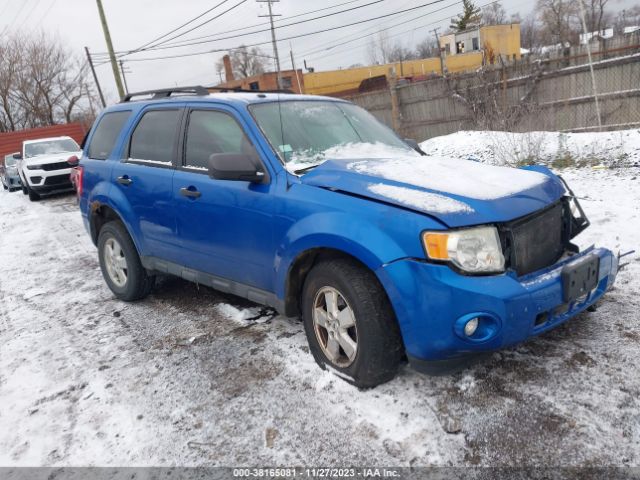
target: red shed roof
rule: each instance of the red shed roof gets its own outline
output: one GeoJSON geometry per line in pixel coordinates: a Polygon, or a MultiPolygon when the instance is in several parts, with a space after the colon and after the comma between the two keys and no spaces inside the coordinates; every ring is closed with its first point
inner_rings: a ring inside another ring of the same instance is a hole
{"type": "Polygon", "coordinates": [[[80,145],[88,129],[83,123],[73,123],[18,131],[5,133],[0,133],[0,162],[4,162],[4,156],[21,151],[22,147],[22,142],[26,140],[34,140],[51,137],[68,136],[72,138],[80,145]]]}

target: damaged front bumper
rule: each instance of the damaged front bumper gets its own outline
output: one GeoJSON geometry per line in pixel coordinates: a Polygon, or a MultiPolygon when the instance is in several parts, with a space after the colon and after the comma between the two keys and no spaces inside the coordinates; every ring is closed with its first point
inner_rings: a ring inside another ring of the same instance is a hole
{"type": "Polygon", "coordinates": [[[414,259],[405,259],[382,266],[377,273],[388,294],[397,316],[410,362],[417,369],[422,370],[425,362],[459,359],[470,355],[507,347],[554,328],[596,303],[614,283],[618,269],[618,259],[610,250],[593,247],[562,260],[547,268],[519,277],[513,271],[493,276],[463,276],[444,265],[436,265],[414,259]],[[563,273],[578,271],[581,263],[597,258],[598,269],[588,292],[567,298],[567,279],[563,280],[563,273]],[[464,329],[465,323],[474,318],[478,319],[478,328],[473,335],[467,336],[464,329]]]}

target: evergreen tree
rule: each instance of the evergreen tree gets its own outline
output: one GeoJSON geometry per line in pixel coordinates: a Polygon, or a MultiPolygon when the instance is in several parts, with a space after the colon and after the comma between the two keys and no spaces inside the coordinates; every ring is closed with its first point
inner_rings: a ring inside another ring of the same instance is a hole
{"type": "Polygon", "coordinates": [[[463,13],[458,15],[457,18],[452,19],[451,28],[456,31],[460,32],[474,25],[479,23],[481,10],[474,4],[472,0],[463,0],[463,13]]]}

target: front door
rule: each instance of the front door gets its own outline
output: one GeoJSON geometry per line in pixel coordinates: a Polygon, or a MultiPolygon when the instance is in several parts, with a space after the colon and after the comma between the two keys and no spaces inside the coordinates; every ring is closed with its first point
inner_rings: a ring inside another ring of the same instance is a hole
{"type": "Polygon", "coordinates": [[[216,153],[238,153],[258,155],[255,147],[245,130],[231,111],[220,109],[193,109],[187,112],[182,161],[175,173],[173,181],[173,194],[175,203],[178,235],[185,251],[183,264],[187,267],[272,292],[274,252],[272,228],[273,208],[272,184],[255,184],[244,181],[215,180],[208,176],[207,168],[209,156],[216,153]]]}

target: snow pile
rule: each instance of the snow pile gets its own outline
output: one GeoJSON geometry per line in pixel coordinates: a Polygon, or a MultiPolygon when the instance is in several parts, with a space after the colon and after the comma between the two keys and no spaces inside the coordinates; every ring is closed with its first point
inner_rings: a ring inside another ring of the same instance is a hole
{"type": "Polygon", "coordinates": [[[399,157],[387,160],[365,160],[349,164],[348,168],[362,174],[370,175],[397,182],[416,186],[429,190],[444,192],[463,197],[485,200],[489,200],[501,198],[536,187],[547,181],[549,177],[539,173],[496,166],[487,166],[476,162],[442,157],[419,157],[399,157]]]}
{"type": "Polygon", "coordinates": [[[489,131],[461,131],[456,133],[427,140],[421,144],[421,148],[430,155],[447,156],[456,158],[477,160],[487,164],[517,166],[536,163],[547,164],[557,168],[576,166],[587,166],[604,165],[614,167],[624,167],[640,163],[640,129],[619,131],[579,133],[537,132],[518,133],[489,131]]]}
{"type": "Polygon", "coordinates": [[[398,202],[403,205],[420,210],[435,213],[472,213],[473,209],[469,205],[454,199],[441,195],[409,188],[382,184],[373,184],[368,186],[368,190],[380,196],[398,202]]]}

